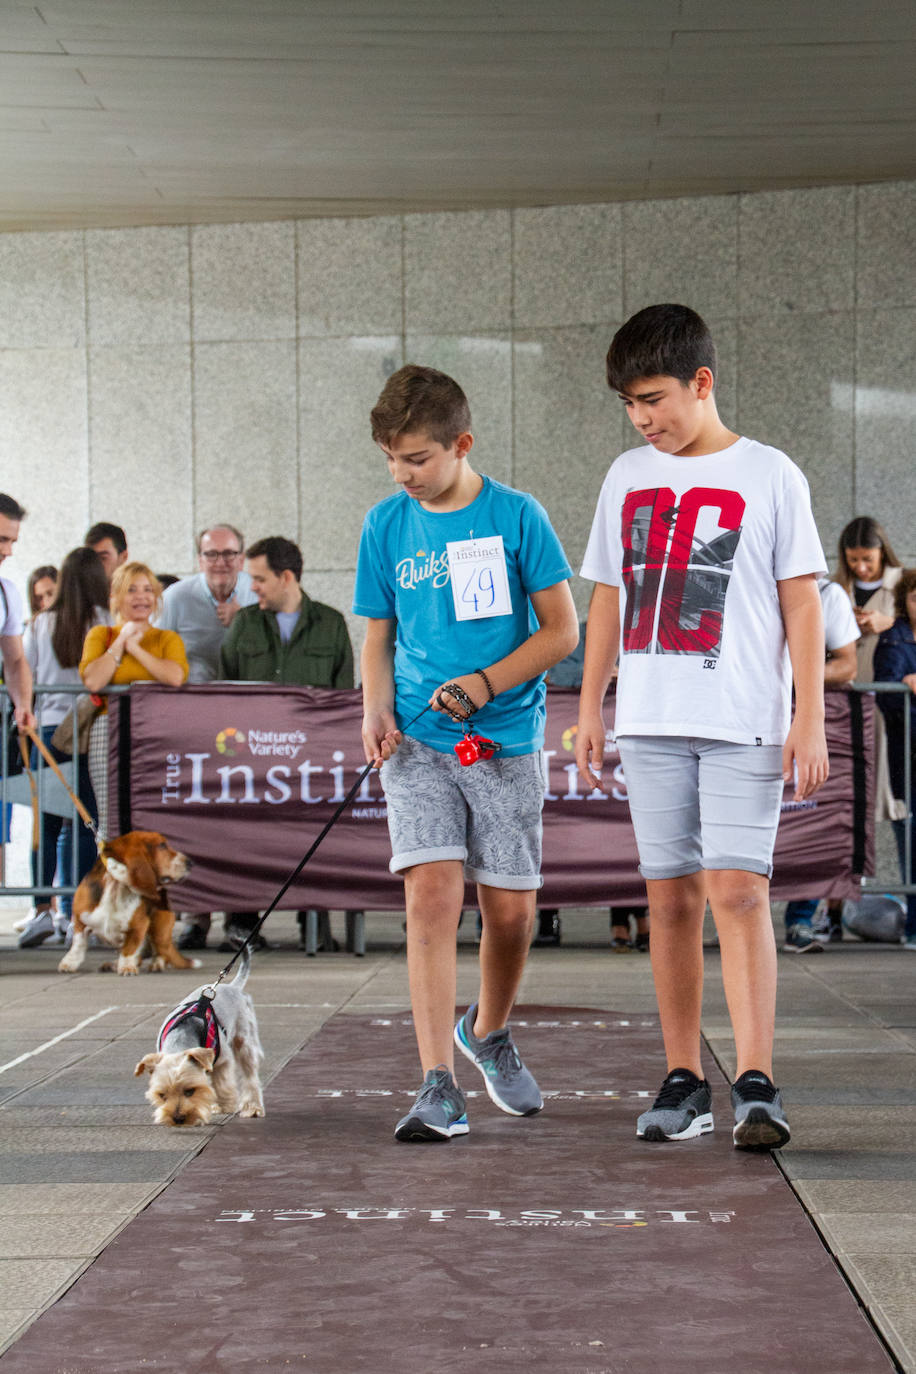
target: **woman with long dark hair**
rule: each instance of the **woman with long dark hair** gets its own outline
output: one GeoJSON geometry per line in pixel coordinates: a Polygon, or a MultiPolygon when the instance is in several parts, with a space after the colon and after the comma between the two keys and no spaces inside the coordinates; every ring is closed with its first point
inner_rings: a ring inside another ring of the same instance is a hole
{"type": "MultiPolygon", "coordinates": [[[[65,558],[58,577],[55,596],[50,608],[37,614],[25,628],[24,647],[35,683],[46,685],[80,685],[79,663],[85,638],[92,627],[110,623],[108,581],[99,556],[88,546],[73,549],[65,558]]],[[[45,811],[41,817],[41,849],[33,855],[33,885],[51,887],[57,869],[65,885],[70,885],[72,873],[72,829],[70,821],[45,811]]],[[[41,737],[58,761],[70,758],[50,745],[51,735],[78,699],[74,694],[49,692],[38,695],[35,708],[41,737]]],[[[21,948],[39,944],[56,932],[49,894],[36,897],[36,909],[19,938],[21,948]]],[[[77,881],[93,866],[97,849],[89,829],[78,821],[77,881]]],[[[85,755],[78,755],[77,792],[95,820],[98,814],[85,755]]],[[[56,931],[60,943],[70,916],[71,897],[62,897],[56,931]]],[[[37,764],[37,751],[33,751],[33,765],[37,764]]]]}
{"type": "MultiPolygon", "coordinates": [[[[901,576],[902,568],[882,525],[871,516],[859,516],[849,522],[840,534],[838,546],[838,562],[834,580],[844,587],[851,601],[861,637],[856,643],[857,665],[856,680],[860,682],[874,681],[874,656],[880,635],[895,623],[895,588],[901,576]]],[[[875,710],[875,731],[876,819],[898,819],[903,805],[893,796],[888,769],[886,737],[882,712],[875,710]]]]}
{"type": "Polygon", "coordinates": [[[901,574],[901,565],[881,524],[871,516],[859,516],[848,523],[841,533],[838,542],[838,561],[834,580],[844,587],[852,604],[861,637],[857,644],[857,681],[873,681],[873,657],[879,635],[890,628],[895,620],[894,589],[901,574]]]}

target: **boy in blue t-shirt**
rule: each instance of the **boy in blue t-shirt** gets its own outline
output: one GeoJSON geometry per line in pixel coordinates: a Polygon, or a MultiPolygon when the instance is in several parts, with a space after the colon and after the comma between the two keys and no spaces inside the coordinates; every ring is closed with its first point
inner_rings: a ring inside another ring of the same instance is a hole
{"type": "Polygon", "coordinates": [[[411,1004],[424,1081],[411,1111],[398,1123],[395,1135],[401,1141],[445,1140],[468,1131],[464,1096],[453,1076],[453,1043],[481,1071],[491,1100],[511,1115],[531,1115],[543,1106],[538,1086],[518,1055],[506,1025],[524,969],[540,882],[545,670],[572,650],[579,635],[568,579],[572,572],[544,510],[533,498],[473,472],[467,458],[473,444],[468,403],[456,381],[433,369],[410,365],[391,375],[372,413],[372,433],[400,490],[376,506],[366,516],[360,542],[353,610],[369,620],[361,662],[364,755],[381,769],[392,845],[391,871],[404,874],[411,1004]],[[466,878],[476,882],[482,919],[480,997],[453,1029],[457,963],[456,937],[466,878]],[[454,748],[470,728],[501,746],[494,756],[463,766],[454,748]]]}

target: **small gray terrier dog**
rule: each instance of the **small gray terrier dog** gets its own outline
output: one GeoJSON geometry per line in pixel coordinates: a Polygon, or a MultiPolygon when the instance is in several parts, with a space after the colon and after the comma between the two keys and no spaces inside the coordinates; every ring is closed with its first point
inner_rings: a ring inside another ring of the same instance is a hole
{"type": "Polygon", "coordinates": [[[250,972],[251,958],[247,944],[243,949],[239,970],[233,982],[217,986],[210,1002],[200,1002],[202,994],[214,991],[209,985],[202,985],[169,1014],[159,1032],[156,1052],[148,1054],[135,1066],[135,1077],[150,1072],[151,1080],[145,1096],[154,1108],[155,1123],[178,1127],[208,1124],[214,1113],[238,1114],[243,1117],[264,1117],[265,1111],[258,1071],[263,1055],[252,998],[243,991],[250,972]]]}

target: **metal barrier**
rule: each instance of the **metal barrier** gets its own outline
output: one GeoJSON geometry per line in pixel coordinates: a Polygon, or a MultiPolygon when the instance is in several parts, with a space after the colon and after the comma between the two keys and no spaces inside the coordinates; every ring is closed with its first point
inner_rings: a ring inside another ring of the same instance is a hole
{"type": "MultiPolygon", "coordinates": [[[[60,816],[71,825],[73,838],[69,875],[56,875],[62,878],[69,876],[69,882],[60,881],[50,884],[7,886],[5,866],[0,887],[0,897],[70,896],[75,892],[79,881],[77,836],[83,824],[72,799],[39,753],[33,769],[38,795],[39,813],[60,816]]],[[[31,785],[25,772],[9,775],[7,743],[12,729],[14,741],[13,708],[6,685],[0,684],[0,723],[3,745],[0,752],[0,826],[6,827],[6,803],[16,803],[32,809],[31,785]]],[[[34,689],[34,712],[41,729],[41,700],[46,695],[66,695],[76,699],[87,694],[84,685],[35,684],[34,689]]],[[[73,791],[77,791],[77,724],[74,712],[73,727],[72,757],[59,765],[73,791]]],[[[35,850],[38,875],[42,873],[45,854],[44,827],[39,825],[35,850]]],[[[105,695],[127,692],[127,687],[113,687],[105,691],[105,695]]],[[[4,830],[8,844],[10,835],[4,830]]]]}
{"type": "MultiPolygon", "coordinates": [[[[904,729],[904,795],[905,817],[900,818],[904,826],[904,872],[913,877],[913,858],[912,843],[913,839],[912,770],[912,736],[911,711],[905,709],[903,713],[904,729]]],[[[848,690],[859,693],[892,694],[911,695],[911,689],[903,682],[850,683],[848,690]]],[[[904,895],[916,893],[916,882],[887,882],[878,875],[872,878],[862,878],[863,891],[877,890],[904,895]]]]}
{"type": "MultiPolygon", "coordinates": [[[[73,828],[74,841],[82,822],[73,803],[58,780],[39,755],[34,771],[39,793],[40,811],[62,816],[73,828]]],[[[905,873],[913,875],[912,796],[912,745],[911,712],[904,711],[904,758],[905,808],[904,845],[905,873]]],[[[9,886],[0,880],[0,896],[25,897],[74,894],[78,881],[78,851],[75,841],[71,852],[70,881],[46,885],[9,886]]],[[[31,793],[26,774],[10,776],[8,772],[7,749],[0,750],[0,802],[4,814],[0,815],[0,824],[5,824],[5,803],[13,801],[31,807],[31,793]]],[[[916,882],[901,882],[897,877],[890,879],[879,875],[863,879],[863,889],[903,894],[916,893],[916,882]]],[[[65,694],[76,698],[85,694],[84,686],[37,684],[34,689],[35,713],[39,720],[41,699],[46,694],[65,694]]],[[[910,695],[910,689],[905,683],[852,683],[847,690],[860,694],[894,693],[910,695]]],[[[12,719],[12,704],[6,687],[0,684],[0,720],[4,745],[8,738],[12,719]]],[[[73,758],[60,766],[76,792],[76,774],[77,724],[73,719],[73,758]]],[[[38,873],[42,871],[44,855],[44,836],[39,825],[37,852],[38,873]]],[[[106,689],[105,695],[115,695],[130,691],[126,686],[106,689]]]]}

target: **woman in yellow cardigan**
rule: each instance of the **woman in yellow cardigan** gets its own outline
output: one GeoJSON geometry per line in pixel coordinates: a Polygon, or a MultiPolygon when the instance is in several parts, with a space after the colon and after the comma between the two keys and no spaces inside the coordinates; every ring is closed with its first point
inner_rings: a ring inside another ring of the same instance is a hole
{"type": "MultiPolygon", "coordinates": [[[[154,573],[144,564],[133,560],[116,569],[111,586],[111,609],[115,616],[115,626],[94,626],[87,635],[80,664],[80,675],[90,692],[100,692],[108,686],[119,686],[142,681],[153,681],[176,687],[187,681],[188,664],[183,642],[176,632],[151,626],[150,619],[161,607],[161,587],[154,573]]],[[[108,838],[108,724],[106,702],[93,724],[89,749],[89,770],[98,805],[100,835],[108,838]]]]}

